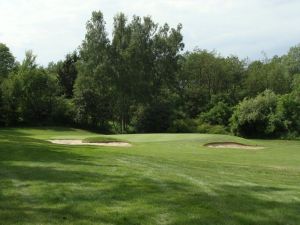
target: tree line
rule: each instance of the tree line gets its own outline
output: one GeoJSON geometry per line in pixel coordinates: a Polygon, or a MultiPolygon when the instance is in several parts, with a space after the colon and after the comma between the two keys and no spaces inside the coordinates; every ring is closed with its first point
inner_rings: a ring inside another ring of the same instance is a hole
{"type": "Polygon", "coordinates": [[[160,25],[154,22],[151,17],[143,17],[135,16],[130,20],[122,13],[117,14],[114,19],[112,38],[107,33],[102,13],[98,11],[93,13],[86,25],[86,35],[78,49],[67,55],[64,60],[49,63],[47,67],[36,64],[36,56],[30,51],[26,51],[23,62],[17,62],[6,44],[0,44],[0,126],[38,125],[65,125],[92,128],[111,133],[157,132],[192,132],[229,133],[250,137],[297,137],[300,132],[300,45],[291,48],[286,55],[251,62],[232,56],[224,57],[215,52],[200,49],[184,52],[184,47],[181,24],[174,28],[166,24],[160,25]]]}

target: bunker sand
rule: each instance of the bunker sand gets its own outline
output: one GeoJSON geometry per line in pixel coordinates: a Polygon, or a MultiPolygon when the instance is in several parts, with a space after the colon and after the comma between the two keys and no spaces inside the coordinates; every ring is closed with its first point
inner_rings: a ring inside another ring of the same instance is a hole
{"type": "Polygon", "coordinates": [[[55,144],[70,145],[86,145],[101,146],[118,147],[128,147],[133,146],[129,143],[123,142],[117,142],[99,143],[85,143],[81,140],[70,140],[64,139],[66,140],[47,140],[50,142],[55,144]]]}
{"type": "Polygon", "coordinates": [[[204,146],[212,148],[228,148],[241,149],[258,150],[263,149],[265,148],[261,146],[247,145],[243,144],[234,142],[212,142],[214,143],[209,143],[204,145],[204,146]]]}

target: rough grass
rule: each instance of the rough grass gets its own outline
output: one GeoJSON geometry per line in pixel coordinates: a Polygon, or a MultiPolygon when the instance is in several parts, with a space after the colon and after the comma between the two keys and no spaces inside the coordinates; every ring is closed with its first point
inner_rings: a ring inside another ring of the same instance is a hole
{"type": "Polygon", "coordinates": [[[296,225],[300,224],[300,141],[265,140],[247,140],[226,135],[178,134],[158,134],[114,135],[109,137],[125,140],[135,144],[130,148],[115,148],[111,147],[54,145],[45,140],[52,139],[82,139],[96,136],[95,133],[68,128],[45,128],[41,129],[0,129],[0,224],[40,224],[45,225],[60,224],[130,224],[168,224],[172,225],[215,224],[239,225],[256,224],[285,224],[296,225]],[[222,150],[203,147],[205,143],[218,141],[237,142],[247,144],[265,146],[263,150],[257,151],[233,149],[222,150]]]}

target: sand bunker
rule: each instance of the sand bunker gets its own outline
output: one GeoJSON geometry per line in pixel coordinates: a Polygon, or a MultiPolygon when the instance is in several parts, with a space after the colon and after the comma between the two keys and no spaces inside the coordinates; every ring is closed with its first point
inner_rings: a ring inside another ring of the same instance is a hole
{"type": "Polygon", "coordinates": [[[50,141],[50,142],[55,144],[72,145],[85,145],[102,146],[119,147],[128,147],[133,146],[129,143],[123,142],[117,142],[99,143],[85,143],[81,140],[47,140],[50,141]]]}
{"type": "Polygon", "coordinates": [[[227,148],[244,149],[252,149],[256,150],[260,149],[264,149],[264,147],[260,146],[247,145],[239,143],[231,142],[216,142],[212,143],[209,143],[204,145],[204,146],[212,148],[227,148]]]}

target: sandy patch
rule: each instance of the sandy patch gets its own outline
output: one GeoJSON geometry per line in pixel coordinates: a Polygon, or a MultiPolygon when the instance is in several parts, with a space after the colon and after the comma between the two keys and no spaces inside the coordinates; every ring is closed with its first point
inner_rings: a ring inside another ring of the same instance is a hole
{"type": "Polygon", "coordinates": [[[129,143],[123,142],[117,142],[99,143],[85,143],[81,141],[83,140],[47,140],[50,141],[50,142],[55,144],[72,145],[85,145],[102,146],[119,147],[128,147],[133,146],[129,143]]]}
{"type": "Polygon", "coordinates": [[[204,146],[212,148],[227,148],[244,149],[252,149],[256,150],[263,149],[265,148],[261,146],[248,145],[232,142],[216,142],[212,143],[209,143],[204,145],[204,146]]]}

